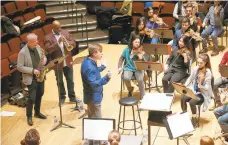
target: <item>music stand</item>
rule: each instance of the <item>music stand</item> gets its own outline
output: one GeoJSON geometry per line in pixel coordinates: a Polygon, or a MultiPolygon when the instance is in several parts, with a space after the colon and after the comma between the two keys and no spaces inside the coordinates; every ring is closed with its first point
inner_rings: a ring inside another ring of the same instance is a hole
{"type": "Polygon", "coordinates": [[[177,139],[177,145],[179,145],[179,138],[182,137],[183,137],[184,142],[188,145],[190,145],[187,139],[189,137],[193,135],[188,133],[194,131],[194,128],[191,121],[189,117],[189,113],[187,112],[184,113],[176,113],[169,115],[165,116],[167,117],[163,119],[163,121],[169,135],[169,137],[172,141],[172,139],[177,139]]]}
{"type": "MultiPolygon", "coordinates": [[[[157,72],[155,73],[159,72],[163,72],[164,70],[163,64],[162,63],[152,62],[138,61],[134,61],[134,64],[136,68],[136,70],[152,70],[157,72]]],[[[156,77],[156,86],[151,88],[157,88],[158,92],[159,91],[158,89],[157,78],[157,74],[156,77]]],[[[149,80],[149,93],[151,90],[150,77],[149,80]]]]}
{"type": "Polygon", "coordinates": [[[189,97],[193,99],[198,100],[199,99],[192,90],[188,88],[183,85],[181,85],[177,83],[175,83],[173,82],[172,84],[175,90],[182,95],[185,96],[189,97]]]}
{"type": "Polygon", "coordinates": [[[228,78],[228,66],[225,66],[219,65],[219,68],[221,76],[224,77],[228,78]]]}
{"type": "Polygon", "coordinates": [[[161,28],[157,29],[152,29],[155,31],[153,32],[161,36],[161,41],[162,45],[163,43],[164,38],[171,39],[173,39],[174,35],[173,37],[173,31],[171,29],[167,28],[161,28]]]}
{"type": "MultiPolygon", "coordinates": [[[[49,131],[53,131],[59,128],[60,127],[65,126],[70,128],[74,128],[76,127],[67,124],[62,121],[62,110],[60,100],[60,89],[59,85],[57,85],[58,89],[59,101],[60,117],[60,120],[58,124],[49,131]]],[[[54,64],[57,66],[57,80],[59,80],[59,78],[58,65],[64,61],[66,59],[67,55],[66,56],[60,57],[55,59],[50,62],[54,64]]]]}

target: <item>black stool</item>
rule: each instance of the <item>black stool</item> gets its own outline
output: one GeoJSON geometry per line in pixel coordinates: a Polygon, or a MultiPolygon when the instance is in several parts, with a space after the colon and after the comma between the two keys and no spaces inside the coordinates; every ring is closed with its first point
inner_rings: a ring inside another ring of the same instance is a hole
{"type": "Polygon", "coordinates": [[[133,97],[126,97],[119,100],[120,108],[119,115],[118,128],[118,132],[120,128],[121,129],[124,131],[125,130],[135,130],[135,135],[137,135],[136,130],[137,129],[141,127],[142,130],[142,125],[141,120],[140,113],[138,105],[139,100],[137,98],[133,97]],[[132,107],[133,115],[133,120],[125,120],[125,108],[126,106],[130,106],[132,107]],[[129,121],[133,121],[134,123],[134,128],[131,129],[131,128],[128,129],[124,128],[124,123],[129,121]],[[136,121],[135,116],[134,107],[136,104],[137,108],[137,109],[139,117],[139,121],[136,121]],[[124,108],[123,121],[120,121],[121,113],[122,105],[124,108]],[[140,124],[140,126],[136,128],[136,122],[140,124]],[[120,127],[120,124],[123,123],[123,127],[120,127]]]}

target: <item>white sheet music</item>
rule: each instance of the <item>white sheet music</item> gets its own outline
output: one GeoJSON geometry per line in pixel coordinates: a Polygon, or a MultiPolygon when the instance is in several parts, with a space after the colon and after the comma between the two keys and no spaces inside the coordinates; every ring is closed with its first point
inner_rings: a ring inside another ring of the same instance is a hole
{"type": "Polygon", "coordinates": [[[187,133],[194,131],[194,128],[190,119],[189,114],[188,112],[182,114],[178,113],[174,114],[170,116],[168,116],[167,121],[169,125],[173,138],[176,138],[181,136],[187,133]]]}
{"type": "Polygon", "coordinates": [[[113,122],[114,124],[113,120],[98,120],[88,119],[84,119],[84,139],[93,140],[108,140],[108,134],[114,129],[113,126],[113,122]]]}
{"type": "Polygon", "coordinates": [[[144,96],[140,105],[140,108],[145,110],[164,111],[170,111],[173,100],[173,96],[166,96],[166,94],[162,93],[146,93],[146,95],[144,96]]]}

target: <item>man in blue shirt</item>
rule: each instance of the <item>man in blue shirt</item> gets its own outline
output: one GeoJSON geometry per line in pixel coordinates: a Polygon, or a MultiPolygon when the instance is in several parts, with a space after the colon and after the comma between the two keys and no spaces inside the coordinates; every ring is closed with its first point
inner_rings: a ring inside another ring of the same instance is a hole
{"type": "Polygon", "coordinates": [[[89,45],[88,49],[89,53],[89,56],[84,59],[81,66],[81,76],[83,84],[83,91],[84,99],[84,103],[87,104],[88,110],[88,117],[91,118],[101,118],[101,103],[103,96],[103,85],[107,84],[111,77],[111,72],[109,72],[103,77],[101,77],[100,72],[102,72],[106,67],[104,62],[99,68],[97,65],[97,61],[102,59],[103,54],[102,50],[102,46],[98,44],[91,44],[93,45],[89,45]]]}

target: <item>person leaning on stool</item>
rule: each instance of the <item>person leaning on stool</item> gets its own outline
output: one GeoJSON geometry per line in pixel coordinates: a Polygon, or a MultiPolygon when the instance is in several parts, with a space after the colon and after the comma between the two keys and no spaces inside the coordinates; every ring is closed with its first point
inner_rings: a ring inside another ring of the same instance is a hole
{"type": "Polygon", "coordinates": [[[88,117],[91,118],[100,118],[102,117],[101,112],[101,103],[103,96],[103,85],[107,84],[111,78],[111,74],[110,70],[104,77],[101,77],[100,71],[101,73],[106,67],[106,63],[104,60],[99,68],[97,65],[97,61],[102,59],[103,55],[102,48],[102,46],[98,44],[90,44],[88,48],[89,54],[89,56],[84,59],[81,66],[81,76],[83,84],[83,89],[84,103],[87,104],[88,110],[88,117]]]}
{"type": "Polygon", "coordinates": [[[42,82],[38,82],[36,77],[40,75],[39,67],[43,66],[46,64],[47,60],[45,55],[39,45],[37,45],[38,41],[37,37],[38,36],[33,33],[31,33],[27,35],[27,44],[23,47],[19,53],[17,63],[17,68],[22,74],[22,80],[25,85],[27,85],[28,89],[29,96],[27,102],[26,109],[27,121],[28,125],[32,126],[33,125],[32,116],[33,105],[35,104],[34,108],[35,112],[35,117],[43,119],[46,119],[46,116],[41,113],[40,112],[41,100],[44,93],[44,81],[42,82]],[[44,58],[43,59],[43,60],[40,59],[44,58]]]}

